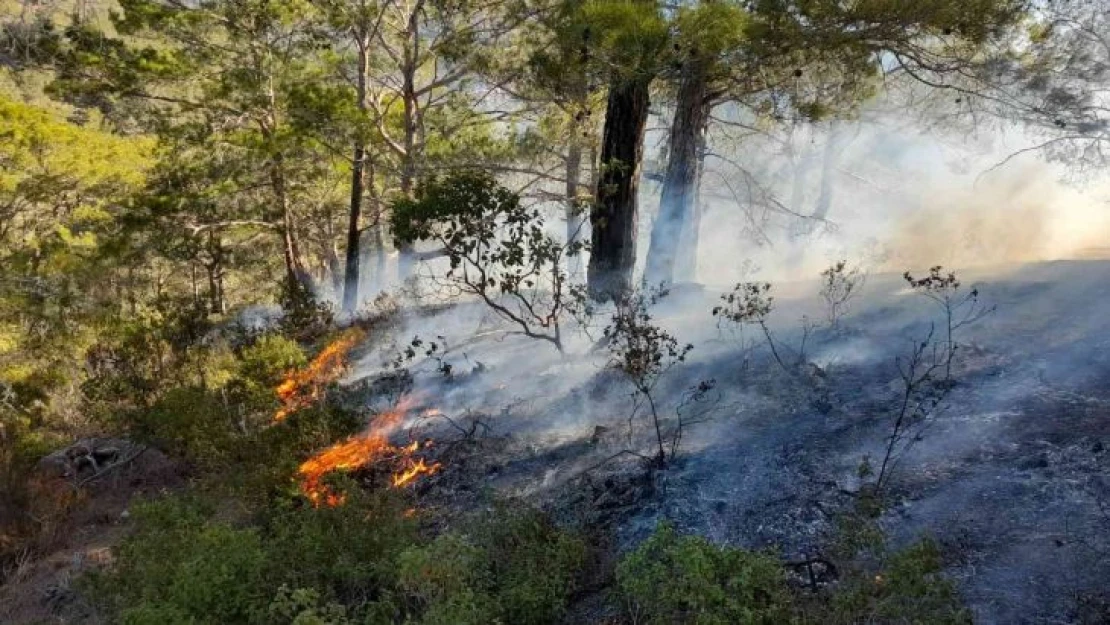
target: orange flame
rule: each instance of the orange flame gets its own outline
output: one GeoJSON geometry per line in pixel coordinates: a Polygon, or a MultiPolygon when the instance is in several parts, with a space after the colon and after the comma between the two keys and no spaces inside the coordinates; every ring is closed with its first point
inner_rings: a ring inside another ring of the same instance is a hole
{"type": "Polygon", "coordinates": [[[275,391],[283,406],[274,414],[273,422],[280,422],[293,413],[308,407],[317,402],[328,385],[338,380],[346,370],[346,356],[350,350],[365,339],[366,335],[364,331],[358,328],[353,328],[325,347],[305,368],[289,372],[281,383],[276,387],[275,391]]]}
{"type": "Polygon", "coordinates": [[[401,448],[389,443],[388,436],[401,422],[411,401],[405,400],[395,409],[381,414],[371,424],[368,430],[323,450],[301,464],[298,472],[301,477],[301,490],[315,506],[336,506],[344,503],[344,496],[331,491],[327,486],[321,483],[323,477],[331,471],[364,467],[377,461],[392,458],[403,459],[405,468],[392,475],[391,482],[394,487],[401,488],[416,480],[420,475],[432,475],[441,468],[440,463],[427,464],[424,459],[412,459],[413,454],[420,450],[420,443],[415,441],[401,448]]]}
{"type": "Polygon", "coordinates": [[[410,462],[410,467],[402,472],[393,475],[392,479],[392,483],[395,488],[400,488],[405,486],[413,481],[418,477],[423,474],[431,475],[438,471],[441,465],[437,462],[427,466],[423,459],[419,459],[414,462],[410,462]]]}

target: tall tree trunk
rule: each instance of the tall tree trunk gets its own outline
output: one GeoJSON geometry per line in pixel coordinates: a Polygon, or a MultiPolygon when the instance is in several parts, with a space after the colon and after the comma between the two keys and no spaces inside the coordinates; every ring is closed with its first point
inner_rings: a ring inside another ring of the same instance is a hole
{"type": "Polygon", "coordinates": [[[705,209],[705,205],[701,193],[701,180],[705,169],[704,165],[707,152],[706,135],[704,131],[700,136],[698,151],[698,175],[693,193],[693,209],[685,223],[680,240],[678,253],[676,257],[674,271],[674,278],[676,282],[695,282],[697,278],[697,256],[700,240],[700,226],[705,209]]]}
{"type": "Polygon", "coordinates": [[[373,223],[371,243],[374,257],[374,268],[372,284],[377,291],[386,288],[386,268],[387,262],[385,224],[385,218],[383,214],[383,203],[376,186],[376,167],[372,156],[367,163],[367,186],[370,197],[373,223]]]}
{"type": "MultiPolygon", "coordinates": [[[[359,277],[361,254],[361,233],[360,226],[364,185],[364,170],[366,155],[363,140],[360,136],[356,141],[353,152],[350,206],[347,234],[347,243],[344,275],[343,310],[349,313],[354,312],[358,305],[359,277]]],[[[365,115],[368,108],[367,93],[367,75],[369,63],[369,37],[367,33],[361,32],[357,42],[358,54],[356,92],[356,104],[360,112],[365,115]]]]}
{"type": "Polygon", "coordinates": [[[303,265],[294,227],[294,221],[291,208],[286,189],[282,158],[278,156],[273,159],[270,168],[271,183],[281,216],[281,222],[280,233],[282,237],[283,251],[283,258],[286,270],[286,279],[290,288],[309,288],[311,281],[303,265]]]}
{"type": "MultiPolygon", "coordinates": [[[[402,72],[402,99],[404,123],[403,145],[404,153],[400,176],[400,192],[405,197],[412,197],[415,191],[417,176],[417,153],[418,137],[421,125],[419,103],[415,85],[416,74],[419,63],[420,40],[419,17],[423,2],[417,2],[409,15],[406,34],[410,39],[405,45],[402,72]]],[[[402,281],[412,276],[416,261],[414,246],[410,243],[400,245],[398,265],[398,278],[402,281]]]]}
{"type": "Polygon", "coordinates": [[[360,261],[360,227],[363,191],[363,163],[365,156],[365,150],[363,145],[357,144],[354,149],[352,164],[352,173],[349,218],[347,232],[347,243],[344,276],[343,302],[342,307],[345,312],[354,312],[358,304],[358,300],[360,261]]]}
{"type": "Polygon", "coordinates": [[[834,120],[831,125],[824,152],[823,158],[821,180],[818,198],[812,216],[814,220],[822,221],[826,219],[830,210],[833,196],[833,180],[835,176],[835,169],[843,143],[843,131],[840,122],[834,120]]]}
{"type": "Polygon", "coordinates": [[[209,261],[204,265],[207,274],[209,291],[209,309],[211,313],[224,314],[226,307],[224,302],[222,282],[224,249],[221,238],[210,230],[208,237],[208,251],[209,261]]]}
{"type": "MultiPolygon", "coordinates": [[[[566,185],[565,190],[566,200],[566,243],[569,247],[579,240],[583,223],[582,211],[578,198],[583,152],[581,144],[577,139],[578,126],[575,122],[571,129],[573,138],[568,150],[565,162],[566,170],[566,185]]],[[[572,276],[576,276],[580,271],[580,254],[568,258],[568,273],[572,276]]]]}
{"type": "Polygon", "coordinates": [[[647,280],[653,283],[671,283],[674,279],[676,258],[681,253],[693,253],[692,249],[680,251],[684,223],[691,220],[696,208],[697,190],[701,172],[699,152],[704,143],[710,108],[706,70],[702,63],[692,61],[687,64],[687,71],[680,86],[670,135],[667,167],[662,190],[658,215],[653,225],[645,273],[647,280]]]}
{"type": "Polygon", "coordinates": [[[648,114],[650,77],[639,76],[612,84],[609,92],[600,159],[600,171],[590,218],[592,229],[587,285],[591,298],[602,301],[614,298],[629,290],[636,259],[637,193],[643,147],[643,138],[648,114]]]}

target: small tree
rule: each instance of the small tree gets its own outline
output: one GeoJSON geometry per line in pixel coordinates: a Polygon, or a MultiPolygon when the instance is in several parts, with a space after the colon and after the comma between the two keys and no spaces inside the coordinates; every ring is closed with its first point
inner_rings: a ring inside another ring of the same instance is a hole
{"type": "Polygon", "coordinates": [[[585,246],[579,242],[562,243],[545,233],[543,218],[539,210],[522,206],[518,195],[501,186],[488,173],[467,171],[426,183],[417,199],[401,199],[394,204],[391,221],[396,238],[401,242],[435,241],[441,248],[428,256],[445,256],[451,265],[445,276],[445,284],[461,293],[478,297],[498,315],[518,327],[521,335],[549,342],[562,352],[563,344],[561,322],[573,300],[563,259],[578,255],[585,246]]]}
{"type": "Polygon", "coordinates": [[[980,303],[978,289],[974,288],[965,294],[960,291],[961,283],[953,272],[942,273],[942,267],[934,266],[923,278],[914,278],[908,271],[903,276],[911,289],[936,303],[942,311],[942,336],[937,337],[936,322],[930,323],[929,331],[923,339],[915,342],[909,356],[896,359],[901,385],[899,402],[876,480],[876,489],[881,491],[901,456],[920,439],[922,430],[934,415],[955,384],[951,365],[960,346],[956,339],[957,332],[965,326],[992,312],[994,307],[985,307],[980,303]]]}
{"type": "Polygon", "coordinates": [[[840,260],[821,272],[822,283],[820,293],[826,304],[826,315],[830,327],[835,328],[839,326],[839,321],[847,312],[850,301],[860,292],[865,280],[865,276],[858,267],[849,267],[846,260],[840,260]]]}
{"type": "Polygon", "coordinates": [[[732,291],[721,296],[722,304],[712,308],[712,314],[720,319],[739,326],[751,324],[757,325],[764,335],[775,359],[782,369],[789,373],[793,372],[781,358],[774,339],[767,325],[767,319],[773,308],[774,297],[770,295],[772,286],[770,283],[752,282],[744,282],[736,284],[732,291]]]}
{"type": "Polygon", "coordinates": [[[667,294],[663,287],[647,290],[639,289],[622,297],[616,301],[610,324],[603,330],[603,338],[610,353],[610,366],[625,374],[634,387],[634,404],[632,413],[629,417],[630,432],[633,419],[645,403],[648,407],[657,439],[658,449],[654,462],[659,467],[665,466],[666,456],[661,418],[654,396],[655,388],[664,375],[676,365],[684,361],[686,356],[693,348],[691,344],[681,345],[675,337],[655,324],[649,311],[650,307],[667,294]]]}

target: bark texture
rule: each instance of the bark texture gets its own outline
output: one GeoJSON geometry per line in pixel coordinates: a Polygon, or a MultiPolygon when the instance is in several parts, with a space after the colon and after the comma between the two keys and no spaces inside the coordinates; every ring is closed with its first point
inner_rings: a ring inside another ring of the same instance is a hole
{"type": "Polygon", "coordinates": [[[650,78],[637,77],[613,84],[610,89],[603,134],[599,176],[590,217],[592,229],[587,285],[591,297],[601,301],[612,299],[629,290],[636,259],[637,195],[642,153],[643,136],[648,115],[650,78]]]}
{"type": "MultiPolygon", "coordinates": [[[[679,256],[695,255],[697,250],[690,247],[692,241],[696,246],[697,200],[709,113],[708,83],[705,68],[701,64],[689,63],[687,72],[680,85],[669,141],[668,159],[658,214],[653,226],[645,274],[647,280],[652,283],[672,283],[676,278],[675,271],[679,256]]],[[[683,258],[681,264],[688,273],[695,263],[692,258],[683,258]]]]}

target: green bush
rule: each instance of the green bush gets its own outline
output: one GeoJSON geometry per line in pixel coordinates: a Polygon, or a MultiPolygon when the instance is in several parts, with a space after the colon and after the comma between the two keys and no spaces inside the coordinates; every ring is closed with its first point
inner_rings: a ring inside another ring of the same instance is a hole
{"type": "Polygon", "coordinates": [[[213,623],[242,623],[255,621],[271,595],[266,584],[267,557],[260,537],[255,529],[238,529],[224,523],[209,521],[211,511],[195,500],[169,498],[136,506],[134,512],[138,530],[119,547],[116,565],[111,572],[92,580],[97,595],[106,598],[111,610],[117,613],[119,622],[128,624],[178,622],[213,623]]]}
{"type": "Polygon", "coordinates": [[[247,623],[346,624],[348,606],[360,608],[394,591],[399,553],[418,539],[412,524],[402,513],[402,505],[391,492],[372,497],[353,492],[345,506],[329,509],[298,508],[292,500],[276,500],[260,514],[234,521],[210,502],[192,497],[171,497],[135,506],[136,531],[121,545],[115,566],[108,572],[91,576],[86,582],[92,596],[120,623],[247,623]]]}
{"type": "Polygon", "coordinates": [[[223,466],[236,435],[235,418],[230,406],[224,403],[216,393],[200,387],[187,386],[175,388],[167,392],[148,408],[139,408],[130,412],[127,421],[132,436],[152,443],[175,456],[184,458],[205,467],[223,466]]]}
{"type": "Polygon", "coordinates": [[[401,552],[418,541],[414,522],[404,516],[405,504],[394,491],[366,494],[353,484],[337,484],[336,488],[348,494],[344,506],[316,508],[294,505],[290,500],[281,506],[273,505],[263,521],[270,559],[288,569],[277,572],[282,581],[294,588],[328,589],[327,595],[349,605],[360,605],[393,588],[397,576],[398,560],[401,552]]]}
{"type": "Polygon", "coordinates": [[[652,536],[619,563],[616,574],[618,590],[635,622],[654,624],[691,624],[704,625],[759,624],[778,625],[790,622],[791,602],[783,569],[774,557],[738,549],[717,547],[700,537],[678,535],[672,526],[663,522],[652,536]]]}
{"type": "Polygon", "coordinates": [[[875,622],[912,625],[969,625],[972,621],[970,613],[962,604],[953,583],[942,576],[941,553],[937,544],[931,539],[923,539],[909,547],[890,556],[880,571],[874,574],[855,574],[846,579],[833,597],[826,622],[850,624],[862,622],[875,622]]]}
{"type": "Polygon", "coordinates": [[[400,585],[420,616],[416,622],[426,625],[505,623],[545,624],[559,621],[576,586],[586,558],[586,545],[580,537],[555,527],[541,513],[528,509],[514,509],[503,506],[471,523],[465,532],[448,533],[437,538],[430,545],[407,550],[401,557],[400,585]]]}
{"type": "Polygon", "coordinates": [[[333,602],[323,603],[319,591],[311,588],[302,588],[292,589],[284,584],[269,605],[268,611],[269,621],[275,625],[281,624],[294,625],[348,625],[352,622],[347,617],[346,607],[333,602]]]}
{"type": "Polygon", "coordinates": [[[243,349],[240,358],[240,376],[252,385],[266,389],[272,393],[274,388],[288,371],[302,367],[308,362],[304,352],[297,342],[282,335],[271,332],[260,337],[251,345],[243,349]]]}

